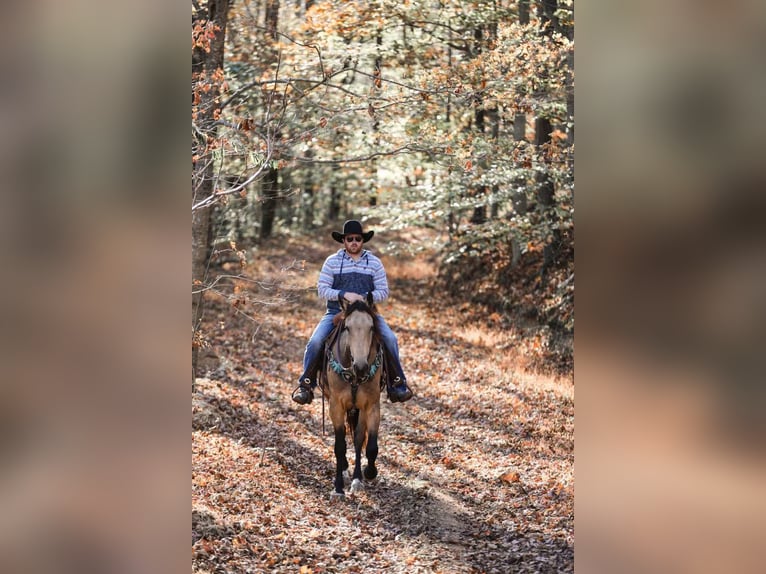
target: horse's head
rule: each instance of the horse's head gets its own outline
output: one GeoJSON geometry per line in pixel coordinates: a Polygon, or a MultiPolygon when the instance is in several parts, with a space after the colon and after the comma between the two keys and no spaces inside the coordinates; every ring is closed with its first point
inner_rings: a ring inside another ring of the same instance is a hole
{"type": "Polygon", "coordinates": [[[344,310],[344,331],[342,336],[351,356],[353,368],[357,374],[362,374],[368,369],[370,352],[375,334],[375,320],[373,312],[364,302],[360,301],[349,305],[344,310]]]}

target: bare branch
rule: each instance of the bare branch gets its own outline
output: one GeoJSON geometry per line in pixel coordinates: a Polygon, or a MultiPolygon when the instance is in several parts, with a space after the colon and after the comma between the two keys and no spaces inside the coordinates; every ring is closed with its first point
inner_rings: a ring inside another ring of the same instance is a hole
{"type": "Polygon", "coordinates": [[[332,164],[355,163],[368,161],[380,157],[389,157],[399,155],[405,153],[442,153],[429,148],[418,147],[413,144],[406,144],[392,150],[386,151],[374,152],[368,155],[336,159],[310,159],[299,156],[285,156],[298,162],[310,164],[332,164]]]}
{"type": "Polygon", "coordinates": [[[264,161],[258,169],[244,181],[229,188],[222,190],[215,190],[212,194],[205,198],[204,198],[192,206],[192,211],[211,206],[225,196],[240,192],[259,177],[263,172],[266,166],[270,163],[271,157],[271,153],[269,153],[264,161]]]}

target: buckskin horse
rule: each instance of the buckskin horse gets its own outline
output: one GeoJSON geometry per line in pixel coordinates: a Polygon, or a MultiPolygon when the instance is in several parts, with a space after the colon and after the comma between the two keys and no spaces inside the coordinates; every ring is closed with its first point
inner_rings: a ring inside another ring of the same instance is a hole
{"type": "Polygon", "coordinates": [[[362,476],[371,481],[378,475],[375,463],[378,452],[378,433],[380,421],[380,399],[383,382],[384,352],[377,325],[377,314],[370,302],[358,301],[350,304],[342,303],[342,311],[336,317],[336,327],[325,343],[325,363],[320,380],[323,395],[329,402],[330,417],[334,428],[336,468],[333,497],[345,496],[343,473],[348,467],[346,456],[346,424],[353,438],[355,453],[355,459],[350,490],[353,494],[362,488],[362,476]],[[365,446],[366,466],[362,473],[361,464],[361,454],[365,446]]]}

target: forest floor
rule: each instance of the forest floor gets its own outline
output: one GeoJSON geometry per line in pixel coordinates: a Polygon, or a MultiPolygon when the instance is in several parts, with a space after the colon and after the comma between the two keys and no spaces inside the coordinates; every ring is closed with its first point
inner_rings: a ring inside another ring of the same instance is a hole
{"type": "MultiPolygon", "coordinates": [[[[299,406],[289,399],[300,371],[304,345],[324,310],[314,291],[319,268],[334,247],[333,241],[282,237],[260,247],[245,265],[245,273],[259,282],[219,282],[221,296],[211,292],[204,332],[210,344],[202,360],[208,376],[199,379],[193,398],[192,546],[193,572],[335,573],[445,573],[574,572],[574,387],[572,377],[535,372],[530,356],[540,344],[531,331],[506,325],[492,317],[477,318],[470,307],[442,301],[434,292],[435,266],[429,256],[384,256],[392,295],[379,308],[399,338],[402,362],[415,396],[405,404],[392,404],[383,398],[377,479],[359,493],[337,500],[330,497],[334,472],[333,436],[329,416],[323,424],[323,404],[319,395],[309,406],[299,406]]],[[[218,272],[239,273],[239,264],[227,263],[218,272]]]]}

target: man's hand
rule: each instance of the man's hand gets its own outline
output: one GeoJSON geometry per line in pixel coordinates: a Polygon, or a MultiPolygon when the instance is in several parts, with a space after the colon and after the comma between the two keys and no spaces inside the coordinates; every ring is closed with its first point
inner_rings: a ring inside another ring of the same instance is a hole
{"type": "Polygon", "coordinates": [[[365,297],[359,294],[351,292],[346,292],[344,295],[344,299],[350,303],[352,303],[356,301],[364,301],[365,297]]]}

